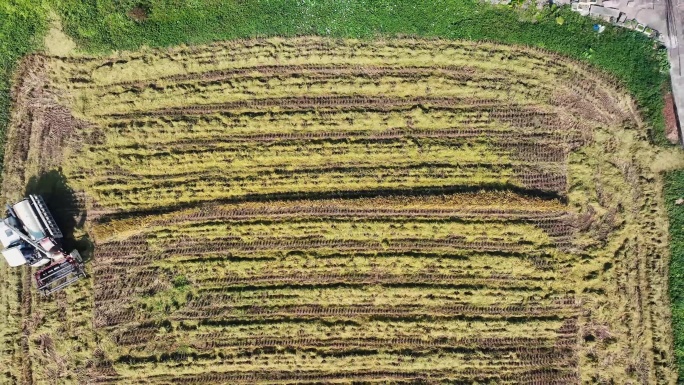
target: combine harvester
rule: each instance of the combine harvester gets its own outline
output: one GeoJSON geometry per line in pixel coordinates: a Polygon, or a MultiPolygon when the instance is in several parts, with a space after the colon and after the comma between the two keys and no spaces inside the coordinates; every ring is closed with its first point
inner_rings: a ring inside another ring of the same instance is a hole
{"type": "Polygon", "coordinates": [[[32,267],[42,267],[35,274],[36,287],[45,295],[49,295],[66,287],[85,277],[82,258],[76,249],[67,254],[62,248],[59,241],[64,237],[41,196],[37,195],[29,195],[29,197],[11,206],[7,205],[6,217],[0,223],[0,242],[4,248],[1,252],[10,267],[15,267],[27,264],[32,267]]]}

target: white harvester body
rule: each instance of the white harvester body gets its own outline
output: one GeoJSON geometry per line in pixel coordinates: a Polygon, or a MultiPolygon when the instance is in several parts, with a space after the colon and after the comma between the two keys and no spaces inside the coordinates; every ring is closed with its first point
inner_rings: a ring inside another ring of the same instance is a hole
{"type": "MultiPolygon", "coordinates": [[[[32,251],[24,249],[19,245],[3,249],[2,253],[5,259],[10,267],[16,267],[27,264],[27,258],[30,258],[30,254],[32,254],[32,251]]],[[[50,261],[40,260],[40,262],[44,264],[50,261]]]]}
{"type": "Polygon", "coordinates": [[[50,261],[45,258],[35,259],[33,256],[34,252],[32,248],[24,244],[18,231],[3,220],[0,223],[0,241],[3,247],[2,254],[7,262],[12,267],[17,267],[25,264],[29,264],[34,267],[42,266],[50,261]]]}
{"type": "Polygon", "coordinates": [[[47,237],[47,235],[40,223],[35,211],[31,206],[29,199],[25,199],[12,206],[17,218],[21,221],[26,232],[33,240],[38,241],[47,237]]]}
{"type": "Polygon", "coordinates": [[[0,242],[5,249],[17,243],[21,240],[20,236],[12,230],[4,222],[0,222],[0,242]]]}
{"type": "Polygon", "coordinates": [[[66,254],[60,245],[59,241],[63,236],[42,198],[37,195],[29,195],[29,197],[11,206],[7,205],[7,217],[0,221],[0,241],[3,247],[2,254],[9,266],[14,267],[25,265],[33,267],[38,267],[51,264],[35,273],[37,288],[46,295],[59,290],[85,277],[82,260],[77,250],[73,250],[70,254],[66,254]]]}

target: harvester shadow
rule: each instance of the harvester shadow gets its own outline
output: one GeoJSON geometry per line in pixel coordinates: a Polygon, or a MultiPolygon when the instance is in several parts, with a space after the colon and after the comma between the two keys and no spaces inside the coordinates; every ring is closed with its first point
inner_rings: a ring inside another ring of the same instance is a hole
{"type": "Polygon", "coordinates": [[[74,191],[69,185],[65,176],[60,170],[52,170],[33,177],[28,182],[26,188],[26,195],[31,194],[37,194],[41,195],[53,216],[56,222],[63,234],[62,244],[65,251],[69,252],[74,249],[78,250],[85,263],[92,258],[94,246],[92,242],[87,235],[82,231],[75,231],[83,228],[86,218],[86,211],[82,204],[80,204],[74,191]]]}

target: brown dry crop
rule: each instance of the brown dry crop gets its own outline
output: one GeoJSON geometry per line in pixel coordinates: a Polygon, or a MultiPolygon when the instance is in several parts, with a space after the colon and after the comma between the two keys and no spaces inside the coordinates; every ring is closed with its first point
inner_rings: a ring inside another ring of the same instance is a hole
{"type": "Polygon", "coordinates": [[[495,383],[500,384],[675,383],[667,290],[668,242],[661,195],[661,176],[650,167],[657,157],[630,97],[610,79],[574,61],[544,51],[486,43],[404,39],[369,42],[306,37],[293,39],[259,39],[101,57],[62,58],[34,56],[24,62],[14,90],[15,104],[6,154],[3,193],[8,200],[22,196],[25,186],[47,192],[64,188],[72,194],[61,216],[74,218],[75,238],[88,233],[95,243],[88,269],[91,279],[46,300],[29,291],[29,274],[0,270],[6,321],[19,333],[7,333],[0,339],[16,382],[189,384],[316,383],[495,383]]]}

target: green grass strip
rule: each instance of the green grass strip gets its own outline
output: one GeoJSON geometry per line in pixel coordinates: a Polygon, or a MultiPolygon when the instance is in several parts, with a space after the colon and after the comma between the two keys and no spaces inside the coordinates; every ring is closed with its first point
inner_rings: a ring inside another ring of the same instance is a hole
{"type": "MultiPolygon", "coordinates": [[[[684,169],[666,174],[665,179],[664,193],[666,205],[669,214],[670,228],[670,238],[671,256],[669,281],[672,312],[672,317],[674,340],[675,356],[678,364],[679,372],[684,374],[684,205],[677,205],[676,201],[681,198],[684,198],[684,169]]],[[[682,378],[680,373],[680,384],[682,382],[682,378]]]]}

